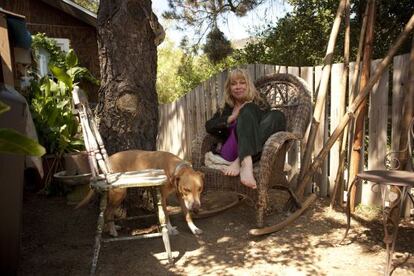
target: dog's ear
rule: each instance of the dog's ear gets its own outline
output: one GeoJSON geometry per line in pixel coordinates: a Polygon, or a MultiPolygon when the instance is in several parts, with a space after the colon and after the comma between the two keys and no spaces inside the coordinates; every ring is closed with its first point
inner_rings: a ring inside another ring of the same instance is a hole
{"type": "Polygon", "coordinates": [[[202,172],[197,171],[197,172],[203,179],[204,181],[205,177],[205,174],[202,172]]]}
{"type": "Polygon", "coordinates": [[[180,181],[180,176],[173,176],[171,179],[171,184],[172,182],[173,186],[178,187],[179,179],[180,181]]]}

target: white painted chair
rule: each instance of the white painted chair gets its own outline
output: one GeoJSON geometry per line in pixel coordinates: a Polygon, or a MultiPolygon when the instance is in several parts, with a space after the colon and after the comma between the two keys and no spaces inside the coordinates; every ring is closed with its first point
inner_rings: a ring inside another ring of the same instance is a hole
{"type": "Polygon", "coordinates": [[[161,203],[161,198],[160,187],[167,182],[167,178],[163,170],[155,169],[140,171],[133,171],[121,173],[114,173],[111,168],[107,153],[93,116],[88,104],[87,97],[76,85],[72,93],[74,105],[80,119],[86,150],[87,150],[92,174],[91,183],[91,188],[100,193],[100,207],[95,238],[94,252],[92,262],[91,271],[91,275],[95,274],[97,267],[98,259],[102,241],[113,241],[137,239],[157,237],[162,237],[168,257],[168,262],[172,262],[172,256],[165,216],[161,203]],[[118,237],[103,239],[102,234],[104,226],[104,215],[107,204],[107,197],[109,189],[118,188],[136,188],[134,187],[147,188],[154,188],[156,191],[156,200],[159,222],[161,230],[157,233],[142,234],[136,236],[118,237]]]}

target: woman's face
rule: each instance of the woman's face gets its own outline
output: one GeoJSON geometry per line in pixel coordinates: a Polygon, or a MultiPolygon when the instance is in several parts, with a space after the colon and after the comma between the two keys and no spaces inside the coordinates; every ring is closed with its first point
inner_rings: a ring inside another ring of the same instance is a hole
{"type": "Polygon", "coordinates": [[[233,98],[235,102],[243,103],[246,100],[247,96],[247,84],[246,80],[242,77],[238,77],[240,78],[235,78],[231,80],[230,85],[230,89],[231,95],[233,98]]]}

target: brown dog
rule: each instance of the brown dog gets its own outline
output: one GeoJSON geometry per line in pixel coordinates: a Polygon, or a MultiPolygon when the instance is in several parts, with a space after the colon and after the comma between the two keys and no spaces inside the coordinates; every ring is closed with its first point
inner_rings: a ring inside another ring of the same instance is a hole
{"type": "MultiPolygon", "coordinates": [[[[118,172],[137,171],[147,169],[163,169],[168,179],[167,184],[161,187],[162,204],[166,217],[167,226],[170,234],[175,234],[179,232],[171,225],[168,214],[166,199],[171,193],[175,191],[188,226],[194,235],[201,234],[202,230],[195,226],[192,220],[189,210],[197,212],[200,207],[200,195],[203,189],[204,181],[204,174],[200,172],[194,171],[189,163],[184,161],[177,156],[168,152],[158,151],[151,151],[129,150],[117,153],[109,157],[110,162],[113,172],[118,172]]],[[[105,219],[109,233],[113,236],[117,236],[117,233],[114,222],[114,212],[121,204],[126,196],[126,189],[111,189],[108,193],[108,202],[105,214],[105,219]]],[[[91,192],[78,204],[76,208],[80,207],[87,203],[91,198],[94,192],[91,192]]]]}

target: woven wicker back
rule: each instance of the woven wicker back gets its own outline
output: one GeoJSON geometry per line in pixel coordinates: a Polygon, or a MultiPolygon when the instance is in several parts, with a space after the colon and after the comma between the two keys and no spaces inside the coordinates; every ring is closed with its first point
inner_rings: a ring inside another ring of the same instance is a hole
{"type": "Polygon", "coordinates": [[[255,82],[256,87],[260,93],[262,93],[266,98],[272,109],[276,109],[281,111],[285,114],[287,122],[287,131],[291,132],[302,138],[310,121],[311,109],[311,100],[310,91],[305,81],[299,77],[289,74],[274,74],[272,75],[266,76],[259,79],[255,82]]]}

